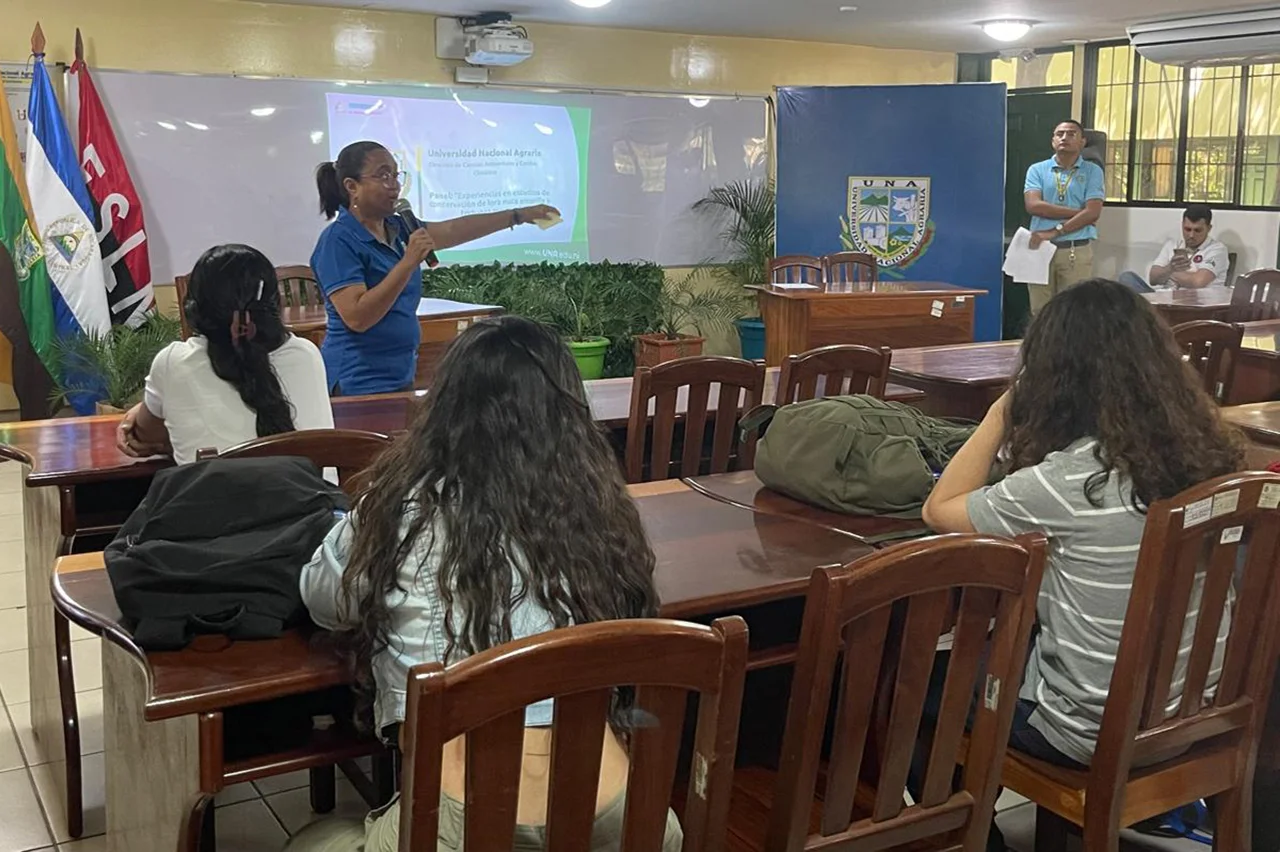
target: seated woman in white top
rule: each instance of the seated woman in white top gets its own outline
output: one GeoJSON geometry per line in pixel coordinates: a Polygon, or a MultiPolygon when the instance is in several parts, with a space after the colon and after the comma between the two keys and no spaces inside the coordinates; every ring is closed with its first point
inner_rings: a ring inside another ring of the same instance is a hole
{"type": "MultiPolygon", "coordinates": [[[[457,338],[442,362],[430,394],[409,429],[372,467],[367,490],[355,500],[353,512],[335,526],[300,577],[301,596],[318,625],[344,632],[353,653],[359,693],[372,708],[378,732],[391,739],[405,717],[407,674],[413,665],[434,660],[450,663],[509,641],[573,624],[656,615],[658,601],[653,579],[656,560],[610,444],[593,419],[576,365],[564,343],[550,330],[518,316],[477,323],[457,338]]],[[[523,767],[518,799],[515,849],[544,849],[553,703],[545,701],[526,708],[523,767]]],[[[398,801],[360,823],[323,822],[294,838],[293,850],[392,852],[398,843],[398,801]]],[[[618,849],[629,759],[618,733],[606,727],[591,849],[618,849]]],[[[438,848],[458,848],[462,823],[465,753],[461,737],[445,746],[438,848]]],[[[664,849],[679,850],[683,833],[669,811],[664,849]]]]}
{"type": "Polygon", "coordinates": [[[278,280],[270,261],[257,250],[245,245],[222,245],[203,253],[191,273],[184,311],[194,333],[190,339],[170,344],[154,358],[146,383],[144,399],[127,413],[118,428],[117,443],[121,451],[134,457],[171,453],[178,464],[193,462],[198,451],[209,447],[220,451],[258,437],[296,430],[334,428],[321,353],[313,343],[288,333],[279,314],[278,280]]]}

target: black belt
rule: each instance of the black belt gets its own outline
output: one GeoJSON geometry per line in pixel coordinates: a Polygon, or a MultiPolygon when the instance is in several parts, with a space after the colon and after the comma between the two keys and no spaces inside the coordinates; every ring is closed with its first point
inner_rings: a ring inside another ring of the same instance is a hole
{"type": "Polygon", "coordinates": [[[1065,248],[1075,248],[1088,245],[1093,241],[1090,239],[1080,239],[1078,240],[1057,240],[1051,241],[1055,246],[1065,248]]]}

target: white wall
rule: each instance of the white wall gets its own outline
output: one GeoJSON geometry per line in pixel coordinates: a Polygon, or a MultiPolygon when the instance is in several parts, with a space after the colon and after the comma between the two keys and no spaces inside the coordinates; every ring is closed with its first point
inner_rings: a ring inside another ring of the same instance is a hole
{"type": "MultiPolygon", "coordinates": [[[[1164,241],[1180,234],[1181,210],[1169,208],[1109,207],[1105,208],[1098,225],[1099,236],[1095,249],[1095,275],[1114,278],[1120,271],[1133,270],[1145,276],[1164,241]]],[[[1212,235],[1225,243],[1229,251],[1238,253],[1235,273],[1239,274],[1259,268],[1277,266],[1277,243],[1280,236],[1280,212],[1266,211],[1215,211],[1212,235]]]]}

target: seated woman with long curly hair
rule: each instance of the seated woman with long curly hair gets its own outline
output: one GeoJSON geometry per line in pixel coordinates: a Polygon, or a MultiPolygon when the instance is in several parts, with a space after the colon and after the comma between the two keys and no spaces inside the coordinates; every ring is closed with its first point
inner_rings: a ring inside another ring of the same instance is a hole
{"type": "MultiPolygon", "coordinates": [[[[1243,469],[1242,447],[1176,345],[1170,329],[1143,298],[1120,283],[1091,279],[1057,295],[1032,322],[1021,348],[1022,365],[1010,391],[991,408],[981,425],[947,468],[923,509],[927,524],[941,532],[980,532],[1007,537],[1036,530],[1050,538],[1049,556],[1038,600],[1038,627],[1021,690],[1010,745],[1041,759],[1067,766],[1089,764],[1095,748],[1134,575],[1147,506],[1209,479],[1243,469]],[[997,485],[985,486],[1000,448],[1006,447],[1010,474],[997,485]]],[[[1220,666],[1230,619],[1224,618],[1219,631],[1216,666],[1220,666]]],[[[1195,618],[1185,628],[1186,645],[1177,665],[1185,670],[1195,618]]],[[[1190,607],[1196,610],[1201,590],[1197,584],[1190,607]]]]}
{"type": "MultiPolygon", "coordinates": [[[[442,362],[430,395],[407,433],[377,461],[351,515],[338,523],[301,576],[301,593],[316,623],[347,632],[353,647],[360,687],[372,698],[377,729],[388,737],[405,716],[407,674],[412,665],[433,660],[451,663],[502,643],[572,624],[656,615],[658,601],[653,581],[655,558],[608,441],[593,419],[578,370],[567,348],[552,331],[525,319],[508,317],[478,323],[458,337],[442,362]]],[[[523,767],[515,848],[544,849],[552,703],[527,707],[523,767]]],[[[399,804],[394,802],[357,825],[319,824],[294,840],[293,848],[395,850],[398,838],[399,804]]],[[[615,732],[606,730],[592,849],[618,848],[629,758],[615,732]]],[[[459,848],[462,822],[464,752],[460,739],[446,746],[440,819],[440,848],[459,848]]],[[[678,822],[669,813],[665,848],[678,849],[683,838],[678,822]]]]}

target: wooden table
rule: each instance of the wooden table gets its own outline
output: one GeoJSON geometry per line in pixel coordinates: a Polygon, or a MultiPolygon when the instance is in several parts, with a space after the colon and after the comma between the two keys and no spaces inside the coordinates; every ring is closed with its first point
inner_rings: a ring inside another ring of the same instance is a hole
{"type": "Polygon", "coordinates": [[[1232,297],[1232,288],[1223,286],[1210,286],[1202,288],[1185,288],[1157,291],[1143,295],[1171,325],[1196,320],[1226,320],[1232,297]]]}
{"type": "MultiPolygon", "coordinates": [[[[264,775],[287,764],[287,755],[258,755],[227,762],[222,742],[209,731],[221,729],[222,713],[233,707],[315,691],[346,682],[345,670],[332,648],[305,631],[293,631],[276,640],[234,643],[221,651],[142,652],[122,626],[100,554],[84,554],[63,559],[53,580],[53,595],[59,610],[75,623],[105,638],[102,655],[106,739],[107,848],[113,852],[171,852],[175,836],[197,793],[214,794],[228,783],[264,775]]],[[[752,623],[752,657],[756,667],[789,659],[784,649],[799,635],[798,610],[788,609],[783,624],[763,624],[766,604],[791,601],[803,595],[814,567],[851,561],[872,551],[856,536],[778,514],[759,512],[708,496],[677,480],[629,487],[657,556],[656,580],[663,616],[706,622],[728,612],[742,612],[752,623]],[[782,641],[781,652],[771,656],[766,644],[782,641]]]]}
{"type": "MultiPolygon", "coordinates": [[[[433,379],[440,360],[453,340],[472,323],[477,320],[502,314],[502,308],[455,303],[439,306],[433,304],[442,301],[423,298],[418,314],[421,335],[414,384],[414,388],[428,388],[433,379]]],[[[281,309],[284,326],[297,335],[310,340],[318,346],[324,341],[327,324],[327,315],[325,306],[289,306],[281,309]]]]}
{"type": "Polygon", "coordinates": [[[817,347],[836,344],[860,344],[898,348],[968,342],[974,335],[974,299],[987,291],[938,282],[879,282],[831,284],[822,289],[784,289],[769,285],[754,286],[766,333],[766,364],[778,366],[789,356],[817,347]]]}
{"type": "MultiPolygon", "coordinates": [[[[897,350],[893,352],[890,375],[895,382],[925,392],[926,399],[912,404],[931,414],[981,419],[990,405],[1007,387],[1017,368],[1021,341],[1000,342],[897,350]]],[[[1280,399],[1280,326],[1280,320],[1242,323],[1245,330],[1229,403],[1234,405],[1280,399]]]]}
{"type": "Polygon", "coordinates": [[[1223,418],[1241,428],[1247,440],[1246,455],[1246,462],[1249,469],[1263,469],[1280,459],[1280,402],[1261,402],[1222,408],[1223,418]]]}
{"type": "Polygon", "coordinates": [[[997,342],[894,350],[889,375],[896,382],[925,392],[924,402],[912,403],[931,415],[981,420],[990,406],[1007,388],[1017,368],[1021,341],[997,342]]]}
{"type": "MultiPolygon", "coordinates": [[[[98,416],[0,424],[0,459],[12,459],[26,467],[23,495],[28,653],[32,725],[50,761],[63,761],[62,713],[57,686],[53,607],[47,592],[50,573],[56,557],[88,549],[102,549],[106,540],[140,502],[155,472],[172,465],[170,458],[132,459],[115,448],[115,430],[121,415],[98,416]]],[[[394,434],[404,431],[424,392],[334,398],[335,426],[394,434]]],[[[596,420],[616,432],[626,431],[632,382],[630,378],[596,380],[585,384],[596,420]]],[[[919,398],[920,392],[898,386],[890,388],[889,397],[907,401],[919,398]]],[[[771,370],[765,398],[771,399],[779,371],[771,370]]],[[[625,446],[625,437],[614,440],[617,447],[625,446]]],[[[686,404],[682,395],[678,411],[686,404]]],[[[713,393],[711,410],[717,401],[713,393]]]]}

